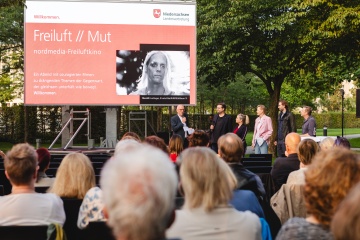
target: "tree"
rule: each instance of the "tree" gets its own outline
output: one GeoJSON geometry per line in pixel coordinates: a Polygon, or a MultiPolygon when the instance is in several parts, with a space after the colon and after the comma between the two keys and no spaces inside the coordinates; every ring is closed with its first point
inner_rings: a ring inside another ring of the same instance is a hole
{"type": "MultiPolygon", "coordinates": [[[[360,30],[359,1],[344,1],[318,0],[279,0],[275,1],[261,0],[198,0],[198,75],[206,79],[210,84],[219,85],[223,82],[233,81],[239,72],[243,74],[251,73],[259,78],[264,84],[270,97],[270,116],[276,122],[277,108],[277,103],[280,97],[281,88],[284,82],[288,82],[298,89],[305,85],[316,94],[321,92],[343,79],[339,77],[328,78],[322,70],[329,70],[333,60],[341,57],[343,64],[348,72],[355,71],[359,68],[359,36],[360,30]]],[[[341,67],[338,72],[345,71],[341,67]]]]}
{"type": "Polygon", "coordinates": [[[0,6],[0,64],[1,68],[0,73],[0,87],[1,91],[0,98],[0,104],[9,101],[21,93],[20,88],[23,84],[23,6],[20,1],[4,1],[0,6]]]}

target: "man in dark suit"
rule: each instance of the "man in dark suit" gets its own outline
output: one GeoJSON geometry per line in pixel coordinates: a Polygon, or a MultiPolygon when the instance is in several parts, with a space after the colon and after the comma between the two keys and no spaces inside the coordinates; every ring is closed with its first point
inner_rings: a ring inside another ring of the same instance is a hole
{"type": "MultiPolygon", "coordinates": [[[[186,114],[185,113],[185,109],[183,105],[178,105],[176,110],[178,114],[172,117],[171,118],[171,127],[174,134],[180,135],[183,139],[184,140],[186,140],[186,134],[184,129],[185,127],[185,129],[189,127],[188,124],[188,119],[186,114]]],[[[186,143],[184,141],[184,148],[186,144],[186,143]]]]}
{"type": "Polygon", "coordinates": [[[276,191],[280,189],[281,186],[287,182],[288,175],[293,171],[298,170],[300,166],[300,162],[298,158],[297,149],[301,139],[299,134],[293,132],[291,133],[290,133],[286,136],[285,141],[286,150],[285,155],[288,157],[278,157],[275,161],[273,167],[271,171],[271,175],[273,179],[274,183],[276,187],[276,191]]]}

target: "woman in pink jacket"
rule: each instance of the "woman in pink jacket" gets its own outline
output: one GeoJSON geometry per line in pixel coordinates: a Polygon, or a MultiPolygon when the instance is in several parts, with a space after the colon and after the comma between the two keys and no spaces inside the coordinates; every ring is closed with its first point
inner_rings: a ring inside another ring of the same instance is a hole
{"type": "Polygon", "coordinates": [[[259,117],[255,120],[254,135],[253,133],[252,146],[254,150],[255,148],[255,154],[267,154],[268,152],[268,146],[270,142],[270,135],[271,137],[273,131],[271,118],[265,115],[265,111],[266,109],[264,105],[258,105],[257,108],[257,114],[259,117]]]}

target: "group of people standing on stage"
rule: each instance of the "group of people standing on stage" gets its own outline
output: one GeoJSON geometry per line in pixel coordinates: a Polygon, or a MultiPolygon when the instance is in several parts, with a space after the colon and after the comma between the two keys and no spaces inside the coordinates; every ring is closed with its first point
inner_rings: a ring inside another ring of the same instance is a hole
{"type": "MultiPolygon", "coordinates": [[[[241,113],[237,115],[236,120],[237,127],[233,128],[231,116],[225,113],[226,109],[226,103],[218,103],[216,108],[217,114],[214,115],[211,121],[210,128],[210,145],[209,147],[217,153],[218,151],[217,140],[223,135],[230,132],[237,134],[242,141],[245,148],[244,155],[247,147],[247,144],[245,139],[248,131],[249,117],[246,115],[241,113]]],[[[255,121],[254,132],[251,145],[255,152],[255,154],[267,154],[271,136],[273,132],[272,119],[266,115],[266,107],[263,105],[258,105],[256,111],[257,117],[255,121]]],[[[285,138],[289,133],[297,131],[296,127],[294,114],[289,109],[288,103],[284,100],[280,100],[278,104],[279,113],[277,121],[278,121],[278,128],[276,137],[274,140],[274,144],[277,148],[277,155],[281,156],[285,155],[286,149],[285,142],[285,138]]],[[[189,129],[188,118],[185,112],[185,107],[182,105],[177,105],[177,114],[171,118],[171,125],[173,133],[181,136],[184,141],[184,147],[187,147],[187,130],[189,129]]],[[[308,106],[304,106],[301,110],[300,113],[304,120],[301,137],[316,137],[316,123],[315,118],[311,116],[312,108],[308,106]]]]}

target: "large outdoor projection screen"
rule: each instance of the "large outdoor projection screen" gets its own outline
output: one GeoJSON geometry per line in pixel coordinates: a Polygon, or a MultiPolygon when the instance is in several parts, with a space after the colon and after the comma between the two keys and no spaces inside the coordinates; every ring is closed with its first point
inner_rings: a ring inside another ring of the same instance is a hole
{"type": "Polygon", "coordinates": [[[155,2],[60,1],[35,1],[27,0],[25,11],[25,105],[174,105],[179,104],[196,105],[196,8],[195,3],[155,2]],[[157,92],[151,90],[149,83],[154,81],[160,86],[157,92]]]}

